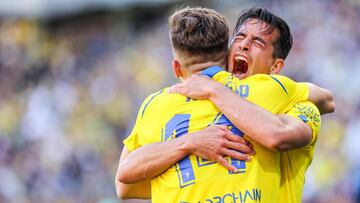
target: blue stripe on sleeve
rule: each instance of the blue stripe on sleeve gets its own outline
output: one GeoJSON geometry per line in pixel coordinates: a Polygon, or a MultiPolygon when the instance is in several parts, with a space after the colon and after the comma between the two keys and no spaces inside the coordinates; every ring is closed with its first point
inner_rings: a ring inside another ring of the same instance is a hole
{"type": "Polygon", "coordinates": [[[309,121],[307,117],[304,115],[301,114],[297,116],[304,122],[307,123],[309,121]]]}
{"type": "Polygon", "coordinates": [[[206,69],[201,72],[202,75],[205,75],[211,78],[216,74],[219,72],[224,70],[224,69],[218,66],[212,66],[206,69]]]}

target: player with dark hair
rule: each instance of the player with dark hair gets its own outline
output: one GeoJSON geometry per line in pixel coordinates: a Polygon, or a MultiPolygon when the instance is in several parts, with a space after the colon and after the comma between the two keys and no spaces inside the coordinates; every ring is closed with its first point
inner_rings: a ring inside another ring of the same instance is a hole
{"type": "MultiPolygon", "coordinates": [[[[212,80],[200,77],[193,77],[187,81],[172,88],[174,92],[176,92],[199,99],[210,99],[236,126],[247,134],[255,141],[268,148],[278,151],[284,151],[280,154],[281,158],[281,191],[280,202],[301,202],[303,186],[304,187],[305,173],[312,160],[316,141],[320,126],[320,117],[315,106],[309,102],[303,102],[296,105],[285,115],[279,115],[278,118],[282,120],[283,125],[279,125],[276,130],[271,130],[270,119],[263,122],[247,122],[248,116],[240,116],[247,112],[244,112],[235,107],[241,107],[241,99],[238,103],[230,98],[235,98],[239,97],[229,91],[224,91],[222,86],[212,80]],[[308,131],[294,130],[292,123],[295,118],[302,120],[311,127],[312,131],[308,131]],[[256,127],[258,125],[264,128],[256,127]]],[[[239,17],[234,30],[234,38],[229,51],[228,70],[239,78],[245,78],[252,75],[261,73],[268,74],[279,74],[283,67],[285,62],[284,61],[292,46],[292,38],[289,27],[285,21],[264,8],[253,8],[246,11],[239,17]]],[[[331,93],[323,89],[319,89],[311,84],[308,84],[313,92],[320,91],[324,93],[321,101],[328,101],[322,103],[318,100],[317,105],[322,113],[328,113],[333,112],[335,107],[333,102],[331,93]]],[[[316,102],[316,98],[308,98],[311,100],[316,102]]]]}

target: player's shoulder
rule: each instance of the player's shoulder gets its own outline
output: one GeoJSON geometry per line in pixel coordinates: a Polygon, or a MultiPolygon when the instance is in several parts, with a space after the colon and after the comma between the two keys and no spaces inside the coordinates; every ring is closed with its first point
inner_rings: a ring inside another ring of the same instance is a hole
{"type": "Polygon", "coordinates": [[[252,75],[246,78],[249,79],[251,78],[255,79],[253,78],[262,79],[271,79],[275,78],[281,80],[292,80],[292,79],[286,76],[277,74],[265,74],[259,73],[257,74],[252,75]]]}
{"type": "Polygon", "coordinates": [[[168,88],[169,87],[165,87],[165,88],[159,90],[148,95],[143,102],[143,104],[144,104],[148,103],[156,98],[156,99],[162,97],[162,95],[163,95],[167,92],[168,88]]]}
{"type": "Polygon", "coordinates": [[[162,101],[160,98],[162,98],[165,93],[166,95],[168,88],[169,87],[166,87],[150,94],[144,99],[140,108],[141,116],[142,117],[143,117],[146,110],[153,107],[153,104],[156,104],[162,101]]]}
{"type": "Polygon", "coordinates": [[[299,87],[298,83],[294,81],[290,78],[286,76],[274,74],[257,74],[247,78],[248,82],[256,85],[257,84],[261,84],[269,89],[269,88],[282,89],[287,94],[294,91],[295,90],[299,87]]]}
{"type": "Polygon", "coordinates": [[[293,80],[286,76],[281,75],[269,74],[256,74],[251,76],[250,76],[243,80],[245,83],[245,81],[252,82],[264,82],[273,83],[277,83],[283,86],[286,85],[286,86],[289,85],[295,84],[295,82],[293,80]]]}
{"type": "Polygon", "coordinates": [[[294,83],[294,80],[286,76],[282,75],[274,74],[270,74],[269,77],[273,79],[278,80],[285,83],[290,83],[288,82],[293,83],[294,83]]]}
{"type": "Polygon", "coordinates": [[[175,105],[178,101],[182,101],[186,99],[187,98],[179,94],[177,94],[169,93],[169,87],[166,87],[162,89],[147,96],[143,103],[141,108],[142,114],[146,114],[144,113],[149,111],[154,112],[160,112],[164,110],[168,109],[175,105]]]}
{"type": "Polygon", "coordinates": [[[155,100],[157,102],[165,103],[170,102],[170,103],[180,99],[181,100],[182,100],[187,97],[185,97],[182,95],[174,93],[169,93],[169,88],[171,87],[166,87],[162,89],[161,89],[158,91],[149,95],[146,99],[145,101],[155,100]]]}

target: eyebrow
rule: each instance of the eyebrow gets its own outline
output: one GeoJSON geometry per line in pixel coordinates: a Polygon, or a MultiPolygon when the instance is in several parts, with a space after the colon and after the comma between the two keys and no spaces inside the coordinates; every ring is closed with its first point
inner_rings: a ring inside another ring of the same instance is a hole
{"type": "MultiPolygon", "coordinates": [[[[258,40],[265,45],[267,44],[265,40],[263,38],[256,36],[251,39],[253,40],[258,40]]],[[[246,34],[242,31],[239,30],[239,31],[235,33],[234,38],[234,39],[239,36],[246,36],[246,34]]]]}
{"type": "Polygon", "coordinates": [[[246,36],[246,34],[242,31],[238,30],[240,31],[238,31],[234,34],[234,38],[235,38],[240,35],[242,36],[246,36]]]}

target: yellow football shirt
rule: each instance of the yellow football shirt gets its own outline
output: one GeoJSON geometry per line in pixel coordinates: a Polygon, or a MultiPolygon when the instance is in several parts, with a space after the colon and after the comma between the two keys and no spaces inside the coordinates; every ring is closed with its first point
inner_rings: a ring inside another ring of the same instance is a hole
{"type": "Polygon", "coordinates": [[[280,159],[281,173],[281,188],[280,203],[301,203],[302,198],[302,194],[305,178],[305,173],[307,169],[311,163],[313,156],[316,141],[320,130],[321,120],[320,114],[318,109],[313,103],[309,102],[302,102],[295,105],[287,114],[295,118],[302,120],[310,126],[312,130],[312,141],[306,146],[302,148],[285,152],[280,153],[281,161],[280,159]]]}
{"type": "MultiPolygon", "coordinates": [[[[280,186],[280,154],[253,143],[254,148],[257,153],[253,156],[252,161],[247,163],[229,158],[229,162],[239,169],[236,173],[230,172],[216,162],[208,161],[194,155],[187,156],[176,164],[151,180],[152,202],[242,202],[250,203],[254,202],[275,203],[279,202],[280,186]]],[[[131,134],[124,142],[129,152],[143,145],[167,140],[200,130],[212,124],[219,124],[228,125],[233,132],[241,136],[242,132],[234,127],[224,115],[208,100],[193,100],[178,94],[168,94],[167,88],[149,96],[144,102],[139,111],[135,126],[131,134]]],[[[296,103],[308,100],[308,89],[306,85],[294,82],[285,76],[259,74],[240,81],[229,73],[224,71],[219,67],[213,66],[202,73],[225,85],[237,94],[262,107],[276,114],[288,112],[296,103]]]]}

